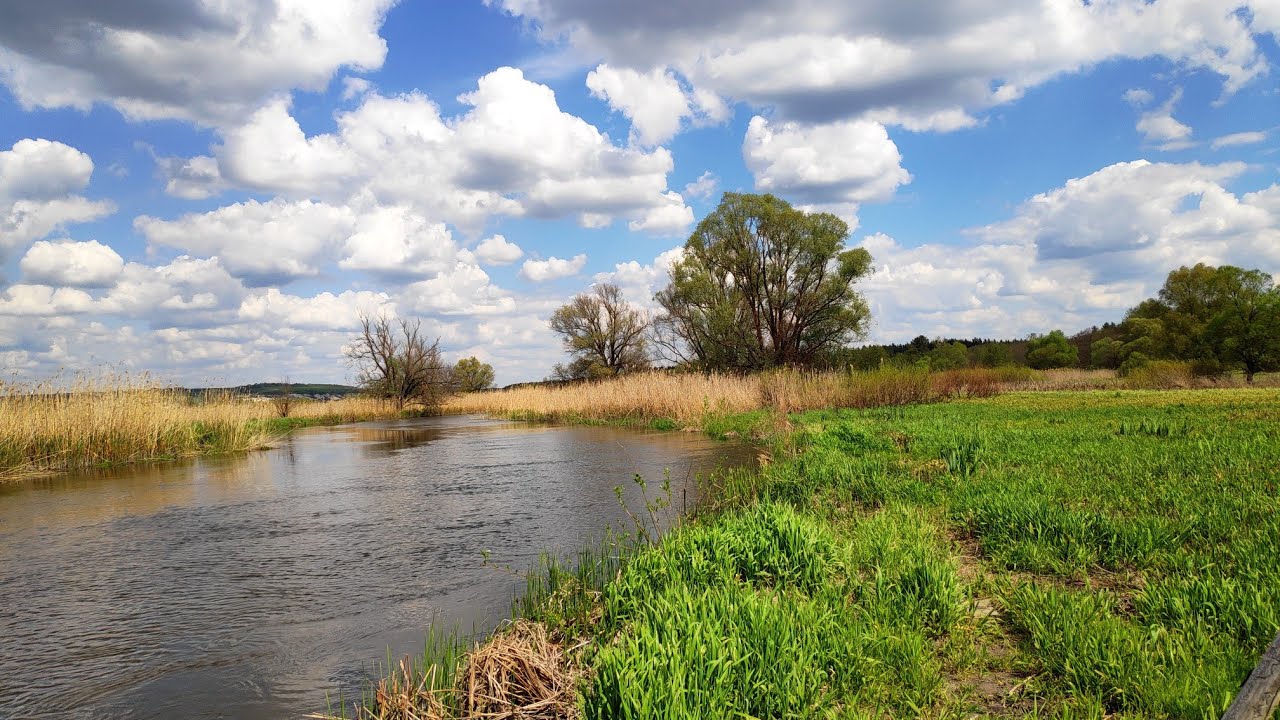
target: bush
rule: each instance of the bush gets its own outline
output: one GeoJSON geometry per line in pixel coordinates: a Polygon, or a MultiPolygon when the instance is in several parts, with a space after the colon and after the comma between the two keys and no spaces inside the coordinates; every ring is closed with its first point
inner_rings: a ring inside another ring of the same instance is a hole
{"type": "Polygon", "coordinates": [[[1131,369],[1125,376],[1126,385],[1131,388],[1140,389],[1164,389],[1187,388],[1192,386],[1194,379],[1192,363],[1184,361],[1156,360],[1147,362],[1138,367],[1131,369]]]}
{"type": "Polygon", "coordinates": [[[1027,352],[1027,362],[1033,369],[1049,369],[1066,367],[1075,365],[1078,361],[1078,350],[1065,336],[1061,330],[1055,330],[1046,335],[1033,335],[1028,339],[1027,352]]]}
{"type": "Polygon", "coordinates": [[[1133,351],[1120,366],[1118,372],[1121,377],[1126,377],[1134,371],[1148,364],[1151,360],[1147,355],[1139,351],[1133,351]]]}

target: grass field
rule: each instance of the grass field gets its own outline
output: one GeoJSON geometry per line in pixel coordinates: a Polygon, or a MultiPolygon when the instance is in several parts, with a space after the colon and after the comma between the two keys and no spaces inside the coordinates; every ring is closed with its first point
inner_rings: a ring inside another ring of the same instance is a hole
{"type": "MultiPolygon", "coordinates": [[[[722,421],[763,437],[772,461],[760,471],[731,472],[708,486],[701,514],[651,547],[608,546],[538,570],[517,609],[528,621],[499,632],[481,651],[490,662],[482,693],[543,703],[521,717],[654,718],[857,718],[890,717],[1218,718],[1280,624],[1280,390],[1223,390],[1036,392],[924,405],[803,412],[784,419],[761,412],[722,421]],[[577,691],[538,695],[550,666],[577,691]]],[[[476,707],[475,661],[442,657],[440,643],[359,713],[373,717],[479,717],[517,705],[476,707]]]]}

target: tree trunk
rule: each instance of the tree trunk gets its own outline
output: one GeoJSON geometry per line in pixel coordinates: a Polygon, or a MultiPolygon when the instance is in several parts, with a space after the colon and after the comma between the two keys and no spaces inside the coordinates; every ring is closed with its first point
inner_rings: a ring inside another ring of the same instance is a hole
{"type": "Polygon", "coordinates": [[[1280,707],[1280,635],[1277,635],[1260,659],[1221,720],[1270,720],[1277,707],[1280,707]]]}

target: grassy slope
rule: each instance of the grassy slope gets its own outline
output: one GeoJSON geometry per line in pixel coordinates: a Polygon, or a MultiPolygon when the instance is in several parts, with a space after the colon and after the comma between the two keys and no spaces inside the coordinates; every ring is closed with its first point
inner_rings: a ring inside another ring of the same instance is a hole
{"type": "Polygon", "coordinates": [[[772,454],[778,459],[757,477],[730,477],[716,493],[721,509],[629,561],[596,601],[587,589],[614,573],[591,572],[585,584],[555,578],[524,610],[573,636],[587,623],[599,641],[583,657],[594,678],[583,700],[589,718],[858,717],[926,715],[932,717],[1218,717],[1280,624],[1280,391],[1021,393],[988,400],[875,410],[799,414],[772,454]]]}

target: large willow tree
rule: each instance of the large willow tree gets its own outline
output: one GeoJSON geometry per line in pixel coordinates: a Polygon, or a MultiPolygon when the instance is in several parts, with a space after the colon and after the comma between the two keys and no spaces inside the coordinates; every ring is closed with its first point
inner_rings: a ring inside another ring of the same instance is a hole
{"type": "Polygon", "coordinates": [[[864,337],[870,320],[868,305],[853,285],[872,272],[871,257],[865,249],[844,249],[849,227],[839,218],[829,213],[806,213],[771,195],[726,193],[716,210],[703,219],[685,245],[684,258],[672,267],[670,284],[655,296],[663,311],[656,324],[658,343],[671,358],[707,369],[757,370],[776,366],[813,364],[826,353],[864,337]]]}

